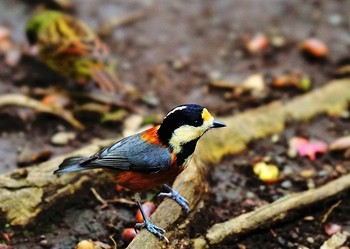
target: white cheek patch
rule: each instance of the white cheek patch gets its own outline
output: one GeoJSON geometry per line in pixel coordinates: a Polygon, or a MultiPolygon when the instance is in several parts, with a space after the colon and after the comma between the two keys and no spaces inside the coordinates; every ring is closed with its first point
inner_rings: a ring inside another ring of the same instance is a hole
{"type": "Polygon", "coordinates": [[[203,122],[202,126],[196,127],[188,125],[184,125],[180,127],[174,131],[169,143],[172,147],[175,153],[179,153],[182,149],[182,145],[193,140],[200,138],[206,131],[210,129],[214,120],[213,116],[208,120],[203,122]]]}

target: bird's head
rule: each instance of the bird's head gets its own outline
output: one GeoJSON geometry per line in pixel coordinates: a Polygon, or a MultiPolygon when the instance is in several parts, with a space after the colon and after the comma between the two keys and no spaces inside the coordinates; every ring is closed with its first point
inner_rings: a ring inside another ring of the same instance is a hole
{"type": "Polygon", "coordinates": [[[158,135],[161,141],[172,148],[175,153],[180,153],[184,145],[189,143],[194,142],[194,146],[200,137],[207,131],[213,128],[218,128],[227,126],[225,124],[214,119],[207,109],[199,105],[193,104],[184,104],[176,107],[169,112],[165,117],[158,130],[158,135]]]}

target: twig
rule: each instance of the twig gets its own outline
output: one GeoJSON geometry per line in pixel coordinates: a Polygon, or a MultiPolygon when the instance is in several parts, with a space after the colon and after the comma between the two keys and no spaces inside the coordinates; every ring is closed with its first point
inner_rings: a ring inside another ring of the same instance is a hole
{"type": "Polygon", "coordinates": [[[108,204],[109,203],[115,203],[124,204],[132,206],[136,206],[137,205],[135,201],[132,201],[128,199],[124,198],[114,198],[116,199],[106,200],[108,204]]]}
{"type": "Polygon", "coordinates": [[[106,207],[109,203],[116,203],[125,204],[133,206],[134,206],[137,204],[133,201],[129,200],[125,198],[117,198],[110,200],[106,200],[103,198],[101,196],[94,187],[90,188],[93,194],[98,201],[101,202],[102,206],[100,208],[102,209],[106,207]]]}
{"type": "Polygon", "coordinates": [[[33,109],[38,112],[48,113],[54,115],[63,119],[69,123],[74,127],[78,129],[84,129],[84,126],[78,120],[74,118],[73,114],[69,111],[64,109],[46,105],[42,103],[41,102],[29,97],[21,94],[6,94],[0,96],[0,108],[6,106],[21,106],[33,109]]]}
{"type": "Polygon", "coordinates": [[[102,207],[106,207],[108,204],[108,202],[103,199],[96,190],[96,189],[92,187],[91,189],[90,187],[90,189],[95,197],[100,203],[101,201],[102,207]]]}
{"type": "Polygon", "coordinates": [[[340,199],[338,202],[331,206],[324,216],[323,217],[322,222],[321,220],[321,224],[325,223],[327,220],[329,216],[335,208],[339,206],[342,201],[340,199]]]}
{"type": "Polygon", "coordinates": [[[109,236],[109,238],[113,243],[114,246],[112,247],[115,249],[117,249],[117,244],[113,237],[115,235],[113,234],[109,236]]]}
{"type": "MultiPolygon", "coordinates": [[[[261,207],[254,211],[240,215],[225,222],[216,224],[207,231],[205,238],[201,237],[195,239],[194,242],[198,244],[206,244],[213,245],[218,244],[229,238],[231,239],[240,234],[251,231],[267,223],[268,224],[284,218],[288,212],[308,206],[320,201],[334,196],[345,190],[350,189],[350,174],[348,174],[324,185],[318,188],[299,193],[292,194],[265,206],[261,207]]],[[[198,248],[204,248],[203,246],[198,248]]]]}
{"type": "Polygon", "coordinates": [[[122,16],[115,16],[110,19],[105,23],[101,25],[101,26],[98,30],[98,34],[102,36],[106,36],[110,34],[114,28],[132,23],[140,20],[144,18],[145,18],[145,14],[143,11],[140,11],[132,13],[122,16]]]}

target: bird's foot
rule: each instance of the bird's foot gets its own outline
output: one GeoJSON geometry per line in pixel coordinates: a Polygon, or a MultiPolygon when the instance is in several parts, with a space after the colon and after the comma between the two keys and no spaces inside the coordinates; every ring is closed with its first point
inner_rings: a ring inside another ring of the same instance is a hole
{"type": "Polygon", "coordinates": [[[148,230],[148,231],[156,236],[161,239],[164,239],[168,244],[169,242],[168,238],[164,235],[165,231],[163,228],[156,226],[150,222],[147,218],[145,219],[144,217],[144,222],[142,223],[138,223],[135,225],[135,229],[139,230],[144,228],[148,230]]]}
{"type": "Polygon", "coordinates": [[[171,192],[165,193],[161,192],[158,196],[159,197],[165,197],[173,199],[173,200],[179,204],[186,213],[187,215],[189,212],[189,202],[182,196],[176,191],[169,186],[165,184],[164,183],[164,187],[168,189],[171,192]]]}

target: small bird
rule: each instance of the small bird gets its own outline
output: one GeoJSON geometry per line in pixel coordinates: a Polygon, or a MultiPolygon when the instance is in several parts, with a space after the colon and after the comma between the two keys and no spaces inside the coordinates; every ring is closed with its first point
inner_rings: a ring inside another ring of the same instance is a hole
{"type": "MultiPolygon", "coordinates": [[[[162,185],[170,192],[167,193],[160,193],[160,196],[171,198],[179,204],[185,212],[189,212],[188,201],[166,183],[174,180],[178,174],[182,172],[188,164],[194,152],[197,143],[204,133],[213,128],[225,127],[225,124],[214,119],[207,109],[197,104],[184,104],[174,108],[166,115],[161,124],[137,134],[126,137],[95,154],[87,158],[73,157],[65,159],[54,173],[55,174],[99,168],[104,168],[112,170],[115,172],[117,183],[122,186],[135,192],[142,192],[156,187],[162,185]]],[[[144,214],[139,195],[137,195],[137,203],[145,222],[136,224],[135,228],[139,229],[144,228],[155,235],[168,241],[164,234],[165,230],[152,224],[144,214]]]]}
{"type": "Polygon", "coordinates": [[[54,71],[70,79],[77,81],[77,83],[84,84],[90,80],[96,82],[101,89],[107,93],[113,93],[123,89],[122,85],[115,72],[116,66],[116,62],[109,57],[109,52],[108,48],[91,29],[81,21],[67,14],[58,11],[46,10],[40,12],[29,19],[26,26],[26,35],[30,45],[37,46],[40,59],[54,71]]]}

